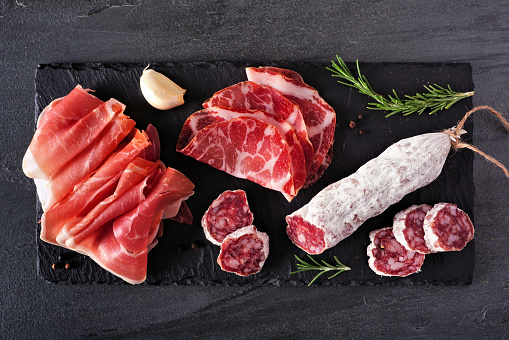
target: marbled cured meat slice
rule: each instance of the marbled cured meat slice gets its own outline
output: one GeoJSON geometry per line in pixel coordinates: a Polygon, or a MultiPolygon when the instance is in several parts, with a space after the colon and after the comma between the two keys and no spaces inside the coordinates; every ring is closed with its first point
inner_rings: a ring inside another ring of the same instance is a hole
{"type": "MultiPolygon", "coordinates": [[[[84,116],[76,120],[76,113],[67,111],[58,116],[51,119],[48,118],[43,121],[37,129],[29,147],[23,159],[23,167],[25,174],[29,177],[47,179],[91,144],[116,115],[122,113],[126,107],[115,99],[111,99],[101,104],[84,116]],[[72,121],[72,126],[68,121],[72,121]]],[[[63,104],[65,99],[63,99],[51,110],[44,115],[44,118],[48,116],[63,104]]]]}
{"type": "Polygon", "coordinates": [[[248,67],[246,70],[248,80],[261,85],[269,86],[279,92],[298,105],[302,113],[307,129],[308,137],[312,144],[314,152],[313,164],[308,172],[308,180],[305,186],[308,187],[314,183],[310,180],[316,180],[320,177],[312,175],[321,167],[327,167],[330,163],[324,163],[325,158],[333,144],[336,120],[336,116],[334,111],[330,105],[326,103],[314,88],[303,82],[302,77],[295,72],[290,70],[284,70],[272,67],[257,67],[259,68],[248,67]]]}
{"type": "Polygon", "coordinates": [[[267,234],[259,231],[252,225],[237,230],[227,236],[223,241],[221,245],[221,250],[217,260],[222,270],[234,273],[240,276],[246,276],[258,273],[262,268],[269,254],[269,239],[267,234]]]}
{"type": "Polygon", "coordinates": [[[333,146],[332,144],[322,163],[317,170],[313,173],[309,174],[303,186],[304,190],[305,189],[310,187],[319,180],[327,168],[328,168],[332,161],[333,155],[333,146]]]}
{"type": "Polygon", "coordinates": [[[432,207],[428,205],[424,204],[422,205],[414,205],[396,214],[393,220],[393,232],[397,241],[407,249],[415,251],[422,254],[429,254],[430,252],[424,239],[424,232],[423,225],[426,214],[432,207]]]}
{"type": "Polygon", "coordinates": [[[243,190],[238,190],[232,191],[228,190],[219,195],[211,204],[202,218],[201,222],[206,238],[213,244],[220,246],[226,236],[243,227],[253,224],[253,213],[250,211],[246,194],[243,190]]]}
{"type": "Polygon", "coordinates": [[[424,232],[424,237],[427,246],[430,250],[435,252],[450,251],[459,251],[463,249],[469,241],[473,240],[474,234],[474,227],[468,215],[452,203],[437,203],[426,215],[423,226],[424,232]]]}
{"type": "Polygon", "coordinates": [[[121,245],[124,250],[131,254],[141,253],[148,250],[147,246],[153,242],[157,234],[164,210],[170,204],[176,201],[190,197],[193,193],[194,185],[188,178],[178,171],[171,168],[167,168],[154,185],[145,199],[137,207],[123,215],[115,219],[113,226],[113,230],[115,237],[121,245]]]}
{"type": "Polygon", "coordinates": [[[372,231],[369,235],[371,243],[366,250],[369,257],[368,263],[370,268],[379,275],[386,276],[395,276],[404,277],[414,273],[419,272],[425,258],[425,255],[407,249],[395,239],[392,228],[384,228],[378,230],[372,231]]]}
{"type": "Polygon", "coordinates": [[[56,238],[65,224],[70,220],[80,216],[84,216],[103,200],[114,192],[117,183],[124,168],[134,159],[138,156],[141,151],[149,145],[146,134],[143,133],[136,129],[134,136],[127,144],[121,143],[117,148],[99,168],[92,176],[75,186],[74,190],[70,193],[54,207],[43,214],[41,220],[41,231],[40,238],[46,242],[59,245],[56,238]]]}
{"type": "Polygon", "coordinates": [[[314,152],[313,147],[308,137],[308,133],[302,113],[298,106],[280,93],[269,86],[262,86],[250,81],[246,81],[231,86],[217,92],[208,100],[202,104],[204,108],[215,107],[243,108],[255,110],[261,110],[270,113],[275,114],[290,124],[295,132],[303,151],[306,163],[306,173],[313,163],[314,152]]]}
{"type": "Polygon", "coordinates": [[[43,210],[46,211],[71,191],[74,186],[79,183],[97,169],[104,160],[115,150],[122,140],[126,137],[136,124],[132,119],[120,113],[116,115],[104,130],[100,133],[98,137],[89,144],[85,149],[55,172],[45,184],[46,188],[45,198],[41,200],[43,210]]]}
{"type": "Polygon", "coordinates": [[[434,181],[441,172],[451,146],[451,140],[448,134],[442,132],[424,134],[401,140],[388,148],[376,158],[371,160],[359,168],[355,173],[328,186],[312,198],[310,202],[286,217],[288,235],[295,244],[310,254],[318,254],[334,246],[339,242],[349,236],[369,218],[379,215],[391,205],[401,200],[405,195],[434,181]]]}
{"type": "Polygon", "coordinates": [[[185,148],[179,151],[184,154],[203,162],[215,168],[226,172],[236,177],[247,179],[268,188],[281,192],[289,201],[296,195],[291,172],[291,159],[288,145],[274,126],[250,117],[240,117],[228,121],[212,124],[202,129],[185,148]]]}
{"type": "Polygon", "coordinates": [[[290,151],[292,171],[291,171],[296,193],[303,186],[306,179],[306,167],[305,160],[302,148],[292,127],[285,121],[274,114],[259,110],[252,110],[240,108],[233,108],[211,107],[194,113],[186,120],[181,131],[177,144],[178,151],[186,147],[201,129],[211,124],[229,120],[240,117],[250,117],[258,119],[271,125],[277,129],[288,145],[290,151]]]}

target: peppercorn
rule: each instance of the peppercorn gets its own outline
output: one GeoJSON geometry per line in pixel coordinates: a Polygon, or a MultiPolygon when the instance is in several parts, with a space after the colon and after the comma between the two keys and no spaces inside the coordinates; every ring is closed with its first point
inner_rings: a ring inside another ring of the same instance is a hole
{"type": "Polygon", "coordinates": [[[359,132],[359,136],[360,134],[361,136],[365,135],[365,131],[363,130],[359,130],[358,134],[359,132]]]}
{"type": "Polygon", "coordinates": [[[71,268],[70,264],[68,263],[65,264],[65,269],[67,269],[67,270],[71,268]]]}
{"type": "Polygon", "coordinates": [[[349,128],[353,129],[357,126],[356,122],[352,121],[350,121],[349,126],[349,128]]]}
{"type": "Polygon", "coordinates": [[[199,243],[195,241],[191,243],[191,248],[195,250],[199,248],[199,243]]]}
{"type": "Polygon", "coordinates": [[[58,263],[53,263],[51,267],[54,271],[55,270],[59,268],[59,267],[58,263]]]}
{"type": "Polygon", "coordinates": [[[185,247],[183,245],[179,245],[177,248],[177,251],[180,255],[183,251],[184,253],[185,247]]]}
{"type": "Polygon", "coordinates": [[[359,120],[362,120],[364,118],[363,115],[359,114],[358,117],[359,120]]]}

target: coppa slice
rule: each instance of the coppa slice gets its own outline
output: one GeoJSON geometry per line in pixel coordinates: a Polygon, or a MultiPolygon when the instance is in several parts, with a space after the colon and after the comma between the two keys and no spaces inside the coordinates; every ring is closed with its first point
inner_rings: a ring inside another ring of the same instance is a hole
{"type": "Polygon", "coordinates": [[[308,172],[308,180],[305,186],[308,187],[321,177],[312,175],[322,166],[322,174],[330,163],[324,163],[324,159],[332,146],[334,141],[336,118],[335,112],[330,105],[327,104],[314,88],[304,83],[301,76],[294,71],[272,67],[257,67],[259,68],[248,67],[246,70],[248,80],[261,85],[269,86],[279,92],[298,105],[302,113],[307,129],[308,137],[312,144],[314,152],[313,164],[308,172]]]}
{"type": "Polygon", "coordinates": [[[369,235],[371,242],[367,249],[367,254],[369,257],[368,263],[370,268],[376,273],[383,276],[397,276],[404,277],[419,271],[425,259],[425,255],[407,249],[395,239],[392,228],[384,228],[378,230],[372,231],[369,235]]]}
{"type": "Polygon", "coordinates": [[[437,203],[426,215],[423,226],[424,232],[424,237],[427,247],[432,251],[438,252],[447,251],[458,251],[463,249],[469,241],[473,240],[474,234],[474,227],[468,215],[452,203],[437,203]]]}
{"type": "Polygon", "coordinates": [[[274,114],[259,110],[252,110],[240,108],[233,108],[211,107],[194,113],[186,120],[181,131],[177,144],[177,151],[183,149],[196,135],[203,128],[211,124],[229,120],[240,117],[248,117],[255,118],[273,126],[277,129],[288,145],[290,151],[293,183],[296,193],[303,186],[306,179],[306,167],[305,160],[302,148],[292,127],[285,121],[274,114]]]}
{"type": "Polygon", "coordinates": [[[273,190],[280,191],[290,201],[296,194],[291,172],[291,160],[289,147],[281,135],[274,126],[250,117],[240,117],[231,120],[210,125],[202,129],[180,153],[187,155],[236,177],[247,179],[273,190]]]}
{"type": "Polygon", "coordinates": [[[214,107],[243,108],[257,110],[261,110],[270,113],[275,114],[290,124],[294,130],[296,134],[303,151],[306,162],[306,170],[308,171],[313,162],[314,152],[313,147],[308,137],[308,133],[302,113],[298,106],[280,93],[269,86],[262,86],[250,81],[246,81],[231,86],[217,92],[208,100],[202,104],[204,108],[214,107]]]}
{"type": "Polygon", "coordinates": [[[243,190],[228,191],[228,190],[219,195],[211,204],[205,213],[201,221],[205,236],[212,243],[216,245],[221,246],[222,241],[230,234],[243,227],[253,224],[253,213],[250,211],[246,194],[243,190]]]}
{"type": "Polygon", "coordinates": [[[423,225],[426,214],[433,208],[429,205],[424,204],[422,205],[414,205],[396,214],[393,220],[393,232],[396,239],[401,244],[407,249],[415,251],[422,254],[428,254],[431,252],[426,245],[424,237],[424,232],[423,225]]]}
{"type": "Polygon", "coordinates": [[[218,263],[224,271],[231,272],[241,276],[246,276],[258,273],[262,268],[269,254],[269,239],[267,234],[257,230],[254,226],[250,225],[237,230],[225,238],[221,245],[221,251],[217,260],[218,263]]]}

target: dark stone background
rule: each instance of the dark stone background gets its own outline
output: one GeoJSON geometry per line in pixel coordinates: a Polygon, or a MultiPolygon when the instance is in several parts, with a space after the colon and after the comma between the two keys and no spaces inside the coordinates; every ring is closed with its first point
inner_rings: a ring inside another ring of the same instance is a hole
{"type": "MultiPolygon", "coordinates": [[[[60,338],[284,338],[432,338],[459,339],[504,338],[509,327],[509,263],[507,239],[509,235],[509,182],[501,171],[477,155],[474,162],[476,241],[474,283],[469,286],[322,287],[132,286],[50,284],[36,276],[35,191],[32,182],[22,175],[21,160],[33,133],[34,75],[37,64],[72,62],[262,61],[266,60],[327,62],[337,53],[348,61],[381,62],[467,62],[472,64],[475,87],[474,105],[488,104],[503,112],[509,112],[509,100],[507,96],[509,65],[509,3],[505,1],[335,1],[287,1],[283,2],[247,1],[89,1],[78,2],[14,0],[0,2],[0,111],[2,119],[1,142],[0,278],[0,338],[60,338]]],[[[509,166],[509,137],[491,115],[480,113],[474,119],[475,145],[509,166]]]]}

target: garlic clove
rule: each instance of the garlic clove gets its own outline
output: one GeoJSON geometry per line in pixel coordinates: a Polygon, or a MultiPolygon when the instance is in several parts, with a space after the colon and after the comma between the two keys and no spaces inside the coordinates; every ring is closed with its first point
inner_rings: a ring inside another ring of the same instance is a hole
{"type": "Polygon", "coordinates": [[[140,87],[143,95],[149,104],[160,110],[167,110],[175,107],[184,104],[184,99],[183,97],[186,91],[180,87],[167,77],[160,73],[150,69],[145,69],[140,79],[140,87]]]}

